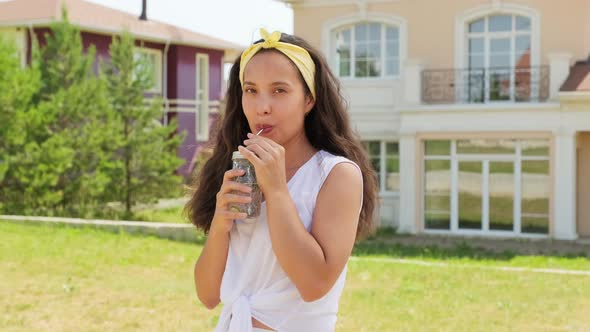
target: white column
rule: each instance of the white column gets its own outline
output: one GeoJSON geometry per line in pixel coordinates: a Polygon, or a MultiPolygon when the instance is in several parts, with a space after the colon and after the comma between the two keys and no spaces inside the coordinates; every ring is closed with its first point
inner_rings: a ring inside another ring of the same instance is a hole
{"type": "Polygon", "coordinates": [[[555,134],[554,175],[554,209],[553,213],[554,225],[554,232],[553,236],[557,239],[565,239],[569,240],[577,238],[576,223],[576,146],[575,131],[559,129],[555,134]]]}
{"type": "Polygon", "coordinates": [[[402,133],[400,137],[400,214],[398,232],[403,233],[410,233],[414,234],[417,232],[416,225],[416,195],[417,191],[416,184],[417,169],[416,142],[415,133],[402,133]]]}
{"type": "Polygon", "coordinates": [[[406,105],[417,105],[421,103],[421,89],[422,65],[421,61],[417,59],[407,59],[404,64],[404,101],[406,105]]]}
{"type": "Polygon", "coordinates": [[[548,55],[549,59],[550,69],[550,99],[554,101],[558,100],[559,89],[569,75],[570,67],[570,63],[572,56],[568,53],[553,53],[548,55]]]}

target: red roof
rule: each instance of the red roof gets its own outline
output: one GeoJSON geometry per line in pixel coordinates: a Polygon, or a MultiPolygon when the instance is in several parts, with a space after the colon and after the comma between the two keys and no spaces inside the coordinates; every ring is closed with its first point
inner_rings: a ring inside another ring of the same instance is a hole
{"type": "Polygon", "coordinates": [[[560,91],[566,92],[579,91],[590,91],[590,61],[582,61],[577,63],[572,67],[571,67],[569,75],[565,81],[561,86],[560,91]]]}
{"type": "Polygon", "coordinates": [[[149,19],[145,21],[131,14],[97,4],[81,0],[8,0],[0,3],[0,26],[43,26],[61,19],[62,3],[67,7],[69,20],[80,27],[84,31],[90,31],[108,34],[117,34],[126,28],[137,38],[165,43],[167,40],[172,43],[203,47],[222,50],[230,52],[239,52],[245,48],[243,46],[195,32],[169,24],[149,19]]]}

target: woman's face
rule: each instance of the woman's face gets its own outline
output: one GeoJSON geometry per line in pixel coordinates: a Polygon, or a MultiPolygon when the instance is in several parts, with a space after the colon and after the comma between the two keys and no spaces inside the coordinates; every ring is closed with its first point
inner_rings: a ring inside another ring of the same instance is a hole
{"type": "Polygon", "coordinates": [[[256,133],[263,129],[261,135],[271,139],[283,146],[294,138],[304,134],[304,120],[306,113],[310,111],[314,105],[313,98],[305,95],[304,83],[296,66],[284,55],[277,51],[266,51],[257,54],[248,62],[244,71],[244,78],[242,102],[243,109],[252,133],[256,133]]]}

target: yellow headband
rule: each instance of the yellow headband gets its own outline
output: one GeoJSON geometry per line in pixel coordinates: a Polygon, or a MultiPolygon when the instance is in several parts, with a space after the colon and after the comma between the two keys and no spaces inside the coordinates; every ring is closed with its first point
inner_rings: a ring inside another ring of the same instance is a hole
{"type": "Polygon", "coordinates": [[[240,71],[239,76],[242,87],[244,83],[244,70],[246,65],[259,50],[263,49],[274,48],[286,55],[297,67],[301,73],[315,101],[316,98],[314,81],[315,73],[315,65],[308,52],[304,49],[296,45],[279,41],[281,36],[280,32],[276,31],[269,35],[269,33],[263,28],[259,30],[264,42],[251,45],[251,46],[242,53],[240,63],[240,71]]]}

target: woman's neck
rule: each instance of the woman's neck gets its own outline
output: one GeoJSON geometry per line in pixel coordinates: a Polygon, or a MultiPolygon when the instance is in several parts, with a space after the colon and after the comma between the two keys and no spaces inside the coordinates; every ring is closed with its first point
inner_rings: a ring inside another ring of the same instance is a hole
{"type": "Polygon", "coordinates": [[[285,166],[288,173],[296,171],[300,167],[315,154],[317,150],[313,147],[307,138],[304,132],[301,132],[300,134],[294,137],[283,145],[285,152],[285,166]]]}

